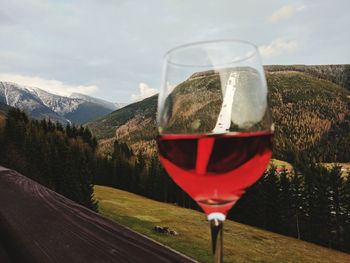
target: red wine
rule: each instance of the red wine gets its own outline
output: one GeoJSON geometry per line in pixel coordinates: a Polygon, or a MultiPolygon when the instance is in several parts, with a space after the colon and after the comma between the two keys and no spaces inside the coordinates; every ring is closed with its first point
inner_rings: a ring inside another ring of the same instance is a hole
{"type": "Polygon", "coordinates": [[[265,170],[272,154],[272,140],[273,134],[270,132],[255,132],[253,133],[237,133],[214,135],[165,135],[159,136],[157,140],[160,157],[161,162],[173,180],[199,204],[207,215],[213,212],[219,212],[226,215],[228,211],[236,202],[244,192],[244,189],[248,187],[258,180],[265,170]]]}

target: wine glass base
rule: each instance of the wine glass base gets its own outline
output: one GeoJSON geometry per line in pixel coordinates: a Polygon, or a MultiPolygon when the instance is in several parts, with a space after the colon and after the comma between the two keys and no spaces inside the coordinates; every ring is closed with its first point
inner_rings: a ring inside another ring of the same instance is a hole
{"type": "Polygon", "coordinates": [[[207,217],[208,221],[217,220],[221,221],[225,221],[226,217],[223,213],[217,212],[212,212],[214,213],[210,213],[207,217]]]}

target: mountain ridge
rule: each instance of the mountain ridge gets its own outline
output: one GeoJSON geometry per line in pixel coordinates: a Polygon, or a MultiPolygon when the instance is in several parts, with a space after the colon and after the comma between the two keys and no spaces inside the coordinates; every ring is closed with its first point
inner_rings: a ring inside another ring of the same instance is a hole
{"type": "Polygon", "coordinates": [[[38,119],[49,119],[55,122],[57,121],[63,124],[73,123],[77,124],[81,124],[105,115],[111,112],[117,108],[114,104],[103,100],[80,94],[80,98],[74,97],[67,97],[51,93],[39,88],[23,86],[12,82],[0,81],[0,102],[10,106],[18,108],[25,111],[32,117],[38,119]]]}
{"type": "MultiPolygon", "coordinates": [[[[333,74],[337,78],[326,75],[318,75],[320,70],[325,72],[333,66],[326,66],[317,66],[317,70],[312,66],[300,66],[296,68],[292,66],[269,66],[265,68],[270,95],[273,117],[277,128],[275,133],[276,143],[275,152],[276,158],[288,161],[291,157],[291,151],[304,152],[315,151],[318,155],[322,155],[321,150],[325,148],[320,144],[327,144],[327,161],[339,161],[348,158],[348,151],[343,146],[347,144],[346,130],[349,125],[350,107],[349,93],[344,86],[339,84],[341,74],[349,65],[337,65],[333,67],[337,69],[337,74],[333,74]],[[338,149],[329,149],[331,146],[329,142],[334,134],[340,134],[336,137],[338,149]],[[330,158],[332,150],[335,156],[342,155],[342,157],[330,158]],[[339,151],[344,151],[343,156],[339,151]]],[[[100,141],[100,151],[106,154],[110,154],[114,140],[128,143],[135,153],[143,152],[147,155],[155,153],[155,143],[154,139],[157,135],[156,121],[157,99],[158,94],[133,104],[102,117],[96,121],[86,124],[100,141]]]]}
{"type": "Polygon", "coordinates": [[[116,104],[102,99],[96,98],[83,94],[74,92],[70,96],[69,94],[69,98],[76,99],[81,99],[90,102],[102,105],[106,108],[108,108],[114,111],[115,109],[116,111],[119,107],[116,104]]]}

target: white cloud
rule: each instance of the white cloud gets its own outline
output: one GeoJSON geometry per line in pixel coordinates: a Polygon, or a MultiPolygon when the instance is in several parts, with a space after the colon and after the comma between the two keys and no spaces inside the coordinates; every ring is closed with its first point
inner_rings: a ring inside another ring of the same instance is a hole
{"type": "Polygon", "coordinates": [[[288,53],[295,51],[298,47],[298,43],[297,42],[293,40],[289,41],[279,38],[274,40],[269,44],[260,46],[259,49],[261,55],[266,58],[276,56],[283,54],[288,53]]]}
{"type": "Polygon", "coordinates": [[[158,93],[158,90],[150,87],[146,84],[144,83],[140,83],[139,86],[139,94],[132,94],[130,99],[131,99],[132,102],[136,102],[142,100],[158,93]]]}
{"type": "Polygon", "coordinates": [[[44,79],[39,77],[25,76],[17,74],[0,74],[0,81],[13,82],[25,86],[39,88],[54,94],[65,96],[69,96],[71,93],[75,92],[90,95],[94,93],[98,90],[98,87],[94,85],[87,85],[89,86],[81,85],[69,85],[57,80],[52,80],[44,79]]]}
{"type": "Polygon", "coordinates": [[[296,9],[294,6],[290,5],[287,5],[280,8],[274,12],[273,13],[269,18],[269,21],[273,23],[279,22],[279,21],[287,19],[293,15],[296,11],[296,9]]]}
{"type": "Polygon", "coordinates": [[[302,11],[307,7],[304,5],[300,5],[302,6],[297,7],[296,10],[298,11],[302,11]]]}

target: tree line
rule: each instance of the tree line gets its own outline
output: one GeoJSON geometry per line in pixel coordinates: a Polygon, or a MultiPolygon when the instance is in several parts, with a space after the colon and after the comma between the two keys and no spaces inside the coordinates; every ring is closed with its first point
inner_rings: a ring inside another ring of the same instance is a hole
{"type": "Polygon", "coordinates": [[[260,227],[268,230],[319,244],[328,247],[350,252],[350,180],[349,175],[344,175],[341,170],[341,167],[336,165],[331,168],[327,168],[320,164],[314,164],[305,159],[299,160],[294,164],[294,171],[289,171],[285,169],[281,171],[272,166],[268,169],[260,180],[250,188],[233,209],[230,213],[229,218],[248,224],[260,227]]]}
{"type": "Polygon", "coordinates": [[[111,157],[100,156],[97,152],[97,141],[88,128],[82,126],[78,127],[70,125],[64,127],[59,123],[54,123],[49,120],[41,120],[29,119],[27,115],[18,109],[11,108],[6,117],[0,119],[0,165],[13,169],[51,189],[93,210],[97,210],[98,206],[93,197],[93,184],[107,185],[139,194],[158,200],[177,204],[187,207],[194,207],[194,203],[166,174],[162,168],[156,156],[146,162],[144,156],[134,154],[127,144],[116,141],[114,145],[113,153],[111,157]]]}
{"type": "Polygon", "coordinates": [[[160,201],[177,204],[180,206],[190,208],[198,208],[194,201],[173,182],[161,165],[156,155],[149,159],[141,154],[142,153],[135,155],[126,143],[115,141],[113,147],[113,153],[111,158],[99,159],[94,180],[95,184],[110,186],[138,194],[160,201]]]}
{"type": "Polygon", "coordinates": [[[0,124],[0,164],[13,169],[57,192],[93,210],[97,210],[97,205],[93,198],[93,187],[92,182],[94,171],[94,165],[96,157],[95,152],[98,143],[89,130],[83,127],[77,127],[69,125],[65,127],[58,123],[54,123],[50,121],[29,119],[25,113],[17,109],[13,108],[8,111],[7,118],[0,124]]]}

